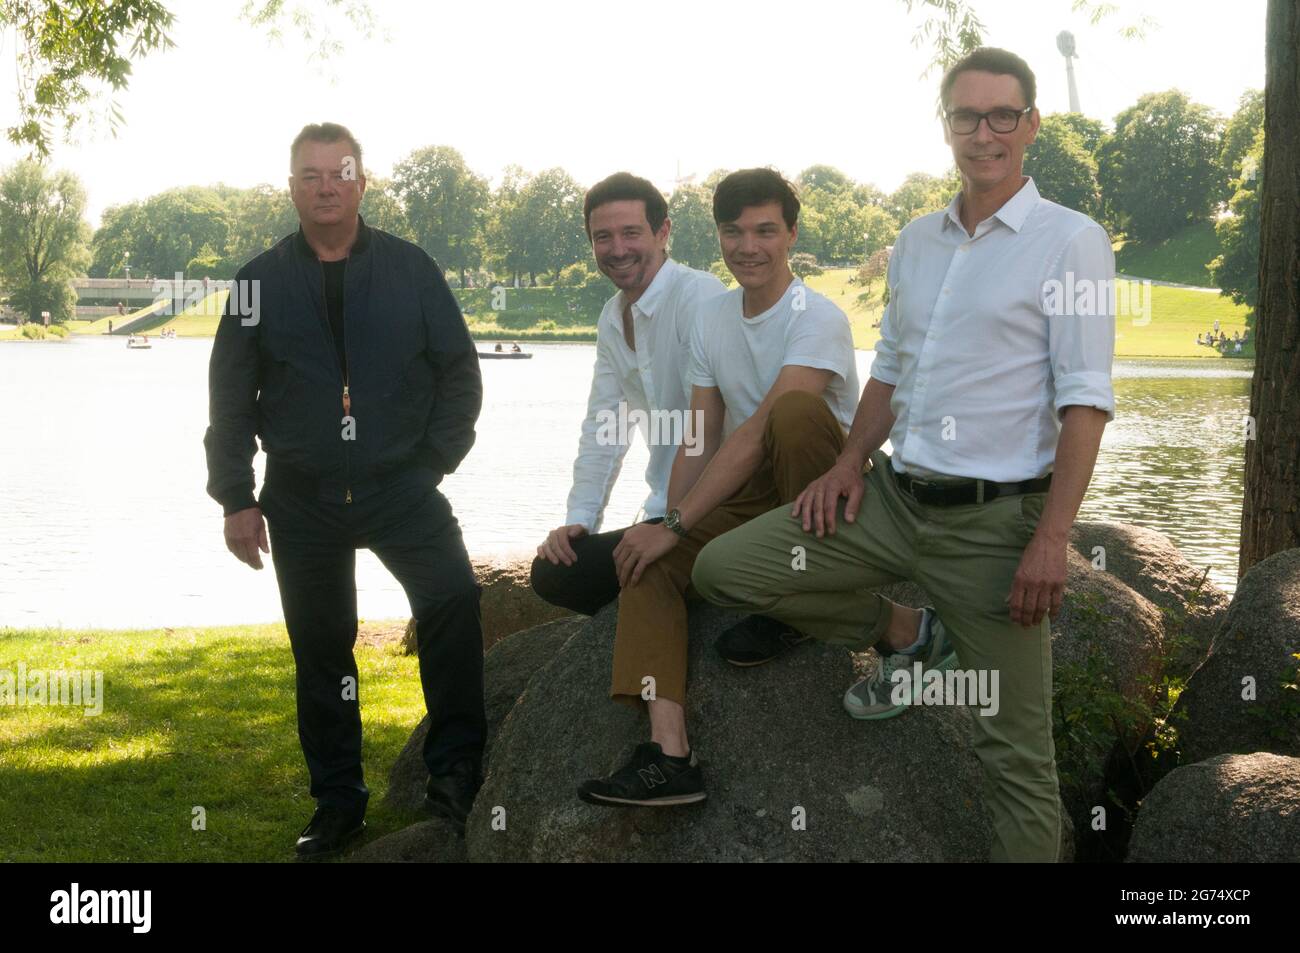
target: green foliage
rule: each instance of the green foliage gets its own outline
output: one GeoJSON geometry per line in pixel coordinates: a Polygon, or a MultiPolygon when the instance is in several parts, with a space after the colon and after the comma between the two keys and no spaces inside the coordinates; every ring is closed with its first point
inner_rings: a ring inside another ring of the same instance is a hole
{"type": "Polygon", "coordinates": [[[806,252],[799,252],[791,256],[789,262],[792,272],[801,279],[820,275],[824,272],[814,256],[806,252]]]}
{"type": "Polygon", "coordinates": [[[1097,177],[1097,163],[1074,124],[1060,115],[1050,115],[1043,118],[1035,141],[1026,149],[1024,172],[1033,177],[1037,188],[1044,198],[1097,219],[1101,217],[1101,197],[1097,177]]]}
{"type": "MultiPolygon", "coordinates": [[[[6,130],[11,143],[30,146],[41,159],[48,157],[52,127],[58,122],[70,133],[81,108],[87,105],[103,84],[117,92],[127,87],[132,60],[174,46],[164,31],[173,25],[173,15],[160,3],[149,0],[0,0],[0,34],[11,31],[17,47],[13,56],[19,80],[17,84],[17,121],[6,130]]],[[[122,123],[122,116],[115,102],[109,116],[114,130],[122,123]]]]}
{"type": "Polygon", "coordinates": [[[1107,223],[1137,240],[1146,242],[1163,240],[1190,224],[1206,220],[1219,192],[1218,163],[1223,121],[1206,106],[1192,102],[1183,92],[1175,91],[1142,95],[1136,104],[1117,115],[1114,132],[1104,138],[1099,148],[1098,171],[1107,223]]]}
{"type": "Polygon", "coordinates": [[[731,287],[737,284],[734,276],[726,265],[724,260],[718,259],[711,263],[708,270],[726,286],[731,287]]]}
{"type": "Polygon", "coordinates": [[[1220,220],[1215,227],[1223,252],[1210,263],[1210,272],[1216,285],[1237,304],[1244,304],[1252,310],[1251,319],[1258,304],[1259,292],[1261,220],[1260,191],[1263,180],[1263,166],[1265,157],[1264,130],[1260,128],[1250,149],[1239,163],[1240,174],[1233,182],[1233,194],[1229,202],[1231,215],[1220,220]]]}
{"type": "Polygon", "coordinates": [[[1252,150],[1256,140],[1262,134],[1264,127],[1264,98],[1262,90],[1247,90],[1240,98],[1238,108],[1225,126],[1219,160],[1219,174],[1225,189],[1224,200],[1230,199],[1235,189],[1233,183],[1242,177],[1241,163],[1252,150]]]}
{"type": "Polygon", "coordinates": [[[83,220],[86,198],[82,183],[69,172],[48,172],[35,162],[26,159],[0,174],[0,285],[8,289],[7,305],[25,314],[30,321],[40,321],[42,311],[49,311],[53,321],[61,322],[74,316],[76,296],[68,281],[82,272],[89,258],[87,246],[90,230],[83,220]]]}
{"type": "MultiPolygon", "coordinates": [[[[1266,703],[1253,705],[1246,710],[1248,715],[1261,720],[1270,738],[1284,746],[1291,747],[1300,744],[1300,664],[1277,684],[1280,691],[1279,697],[1266,703]]],[[[1300,662],[1300,653],[1294,653],[1290,657],[1300,662]]]]}
{"type": "Polygon", "coordinates": [[[675,190],[669,200],[669,216],[671,223],[670,246],[671,254],[674,259],[693,268],[704,270],[715,260],[719,249],[717,231],[712,215],[712,194],[707,188],[694,185],[682,185],[675,190]]]}
{"type": "Polygon", "coordinates": [[[470,170],[459,152],[449,146],[431,146],[417,149],[395,165],[392,183],[393,196],[404,206],[406,221],[416,242],[445,269],[463,272],[478,266],[482,259],[482,229],[488,213],[489,190],[487,181],[470,170]]]}
{"type": "Polygon", "coordinates": [[[946,208],[951,199],[961,189],[960,176],[955,168],[942,178],[919,172],[908,175],[903,182],[886,200],[885,209],[893,216],[896,229],[900,230],[916,217],[946,208]]]}

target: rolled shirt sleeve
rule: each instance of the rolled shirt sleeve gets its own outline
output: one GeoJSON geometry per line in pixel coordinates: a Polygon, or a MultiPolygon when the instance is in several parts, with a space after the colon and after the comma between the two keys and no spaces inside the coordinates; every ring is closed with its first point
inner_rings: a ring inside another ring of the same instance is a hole
{"type": "Polygon", "coordinates": [[[887,268],[886,282],[890,292],[890,299],[884,310],[880,328],[880,337],[875,346],[875,355],[868,375],[892,387],[898,383],[900,372],[898,345],[897,317],[899,302],[898,279],[903,237],[900,233],[890,256],[887,268]]]}
{"type": "Polygon", "coordinates": [[[1108,422],[1114,419],[1115,409],[1111,374],[1115,340],[1115,271],[1114,256],[1109,237],[1098,224],[1090,222],[1069,240],[1055,268],[1044,283],[1044,310],[1048,319],[1050,359],[1055,393],[1053,406],[1059,421],[1065,407],[1073,405],[1090,406],[1106,412],[1108,422]]]}
{"type": "Polygon", "coordinates": [[[608,430],[608,424],[603,423],[611,414],[616,422],[620,402],[624,399],[623,389],[611,354],[607,327],[602,324],[598,330],[596,363],[576,459],[573,468],[573,482],[566,504],[566,525],[581,524],[590,532],[598,531],[609,499],[628,448],[627,441],[601,439],[601,430],[608,430]]]}

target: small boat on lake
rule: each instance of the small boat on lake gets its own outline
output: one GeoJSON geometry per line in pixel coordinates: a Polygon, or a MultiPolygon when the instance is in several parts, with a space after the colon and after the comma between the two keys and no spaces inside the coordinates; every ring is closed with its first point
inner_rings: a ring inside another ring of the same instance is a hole
{"type": "Polygon", "coordinates": [[[127,345],[128,349],[151,349],[152,345],[149,341],[147,335],[132,335],[128,337],[127,345]]]}
{"type": "Polygon", "coordinates": [[[479,351],[477,352],[480,359],[511,359],[515,360],[530,359],[534,356],[521,350],[518,345],[512,345],[511,349],[507,350],[499,344],[491,351],[479,351]]]}

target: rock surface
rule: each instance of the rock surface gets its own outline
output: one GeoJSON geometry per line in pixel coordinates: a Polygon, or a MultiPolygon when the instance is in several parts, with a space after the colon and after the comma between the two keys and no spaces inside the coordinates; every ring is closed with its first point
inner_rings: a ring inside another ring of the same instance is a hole
{"type": "MultiPolygon", "coordinates": [[[[580,616],[570,616],[505,637],[488,651],[484,660],[485,705],[488,731],[484,760],[489,757],[500,725],[537,670],[548,663],[561,646],[587,619],[580,616]]],[[[390,774],[385,803],[398,810],[415,811],[423,803],[428,773],[421,754],[428,727],[427,714],[420,722],[395,762],[390,774]]]]}
{"type": "Polygon", "coordinates": [[[1300,759],[1261,752],[1248,754],[1223,755],[1173,770],[1146,797],[1139,810],[1127,859],[1131,862],[1232,862],[1237,863],[1300,862],[1300,759]]]}
{"type": "Polygon", "coordinates": [[[1174,709],[1182,763],[1189,764],[1221,754],[1263,751],[1300,756],[1300,690],[1282,688],[1283,683],[1300,684],[1300,575],[1300,548],[1275,554],[1253,566],[1242,579],[1205,662],[1193,674],[1174,709]],[[1255,700],[1243,699],[1246,678],[1253,679],[1255,700]]]}

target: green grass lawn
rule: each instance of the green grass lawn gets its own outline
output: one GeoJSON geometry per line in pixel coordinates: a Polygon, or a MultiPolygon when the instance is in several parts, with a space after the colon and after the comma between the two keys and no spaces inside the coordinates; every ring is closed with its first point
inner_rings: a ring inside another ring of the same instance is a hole
{"type": "MultiPolygon", "coordinates": [[[[103,714],[87,717],[80,708],[34,705],[0,707],[0,831],[0,861],[292,861],[294,841],[315,808],[296,730],[293,660],[283,625],[134,631],[0,630],[0,669],[16,673],[20,660],[28,669],[102,670],[103,714]],[[206,830],[191,829],[195,806],[206,809],[206,830]]],[[[382,805],[389,770],[424,711],[415,658],[359,643],[356,654],[360,676],[366,779],[371,791],[367,839],[397,830],[419,819],[391,813],[382,805]]]]}
{"type": "Polygon", "coordinates": [[[1130,241],[1116,243],[1116,268],[1119,273],[1134,277],[1201,286],[1214,286],[1206,265],[1221,253],[1221,247],[1211,221],[1190,226],[1163,242],[1145,245],[1130,241]]]}

